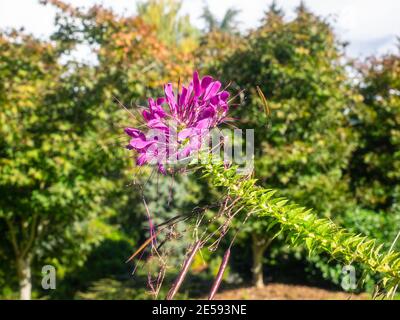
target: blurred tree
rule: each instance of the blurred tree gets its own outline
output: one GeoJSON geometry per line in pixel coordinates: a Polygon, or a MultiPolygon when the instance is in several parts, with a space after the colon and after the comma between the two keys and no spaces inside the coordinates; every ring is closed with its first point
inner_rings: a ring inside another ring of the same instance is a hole
{"type": "Polygon", "coordinates": [[[397,54],[388,55],[381,58],[371,58],[359,68],[362,76],[359,86],[359,90],[364,99],[364,103],[359,106],[352,115],[352,120],[356,131],[360,137],[360,142],[353,155],[350,168],[352,178],[351,183],[356,198],[361,206],[374,210],[393,210],[400,202],[400,45],[397,54]]]}
{"type": "Polygon", "coordinates": [[[203,13],[201,17],[204,21],[206,25],[205,29],[206,33],[218,31],[228,33],[238,33],[238,23],[237,18],[240,12],[240,10],[233,8],[228,8],[225,13],[222,19],[220,20],[212,13],[208,6],[203,7],[203,13]]]}
{"type": "Polygon", "coordinates": [[[221,67],[224,63],[226,59],[230,57],[235,52],[244,45],[244,38],[237,34],[228,33],[216,30],[205,34],[201,38],[200,42],[201,44],[199,48],[195,53],[196,65],[205,74],[211,74],[216,77],[220,77],[222,72],[221,67]]]}
{"type": "MultiPolygon", "coordinates": [[[[343,65],[340,45],[335,38],[331,26],[325,21],[311,13],[302,5],[298,8],[296,18],[291,21],[284,21],[282,12],[274,4],[267,13],[262,26],[248,35],[246,46],[227,58],[222,66],[222,74],[226,81],[232,80],[235,88],[247,90],[246,101],[233,115],[241,119],[242,127],[255,128],[256,168],[256,176],[267,186],[279,189],[285,195],[306,206],[313,207],[326,216],[336,216],[353,205],[348,188],[347,168],[350,156],[355,147],[355,138],[347,121],[346,114],[360,98],[352,89],[343,65]],[[268,100],[269,108],[264,108],[261,100],[255,89],[256,84],[260,86],[268,100]]],[[[263,224],[254,224],[254,229],[251,233],[255,243],[268,242],[268,235],[263,224]]],[[[254,264],[261,260],[255,257],[262,256],[264,247],[254,244],[254,264]]],[[[262,272],[262,268],[258,265],[252,269],[262,272]]],[[[259,273],[254,279],[263,278],[259,273]]]]}
{"type": "Polygon", "coordinates": [[[238,24],[236,19],[240,11],[233,8],[229,8],[221,21],[210,11],[209,7],[204,7],[202,17],[206,24],[206,27],[200,39],[200,47],[195,51],[196,66],[205,73],[209,73],[216,77],[221,77],[221,66],[227,58],[244,45],[244,39],[238,31],[237,25],[238,24]]]}
{"type": "MultiPolygon", "coordinates": [[[[161,176],[148,181],[144,187],[143,194],[149,212],[147,213],[143,200],[141,207],[138,209],[141,213],[144,230],[149,230],[149,220],[146,215],[149,214],[153,223],[156,225],[163,223],[179,215],[189,215],[202,199],[204,195],[200,194],[200,188],[197,182],[188,176],[181,175],[173,177],[161,176]]],[[[185,254],[187,249],[187,244],[192,241],[192,230],[191,223],[181,222],[174,227],[174,232],[178,240],[168,241],[164,246],[169,253],[168,258],[168,267],[174,269],[182,263],[182,258],[185,254]]],[[[146,237],[150,236],[149,232],[146,232],[146,237]]],[[[159,238],[160,242],[164,239],[159,238]]]]}
{"type": "Polygon", "coordinates": [[[179,16],[182,5],[182,1],[172,0],[151,0],[149,1],[139,2],[137,5],[137,14],[148,25],[154,26],[158,40],[164,43],[169,47],[177,47],[185,53],[190,53],[196,49],[198,44],[197,38],[199,34],[198,30],[194,28],[190,21],[190,15],[179,16]]]}
{"type": "Polygon", "coordinates": [[[193,46],[185,46],[185,50],[173,43],[177,41],[183,45],[184,39],[192,39],[192,34],[186,31],[189,21],[180,18],[177,14],[175,5],[179,7],[175,1],[169,2],[152,1],[147,5],[139,5],[139,11],[143,11],[144,17],[136,16],[121,16],[108,9],[100,6],[94,6],[86,10],[70,6],[59,0],[43,0],[42,3],[54,5],[59,9],[56,19],[57,30],[52,37],[66,51],[70,50],[80,44],[90,45],[97,59],[97,75],[99,80],[98,84],[102,85],[108,101],[112,101],[112,96],[116,96],[124,103],[130,104],[132,100],[147,96],[153,92],[146,93],[146,89],[162,88],[163,84],[172,81],[177,83],[179,79],[184,80],[188,79],[193,71],[193,46]],[[177,27],[184,29],[173,39],[167,40],[163,35],[164,30],[162,24],[170,25],[170,31],[177,27]],[[152,13],[159,10],[168,12],[167,16],[158,21],[152,21],[152,13]],[[163,37],[164,41],[160,41],[163,37]]]}
{"type": "Polygon", "coordinates": [[[82,263],[91,245],[99,241],[108,228],[99,217],[106,217],[112,212],[105,202],[105,198],[115,186],[111,181],[121,165],[116,156],[104,142],[104,136],[110,132],[109,114],[103,112],[89,99],[85,100],[81,98],[90,96],[91,87],[89,82],[91,71],[85,68],[79,69],[84,75],[76,73],[68,73],[66,67],[59,64],[59,52],[53,45],[16,32],[0,35],[0,221],[0,230],[6,236],[1,238],[7,261],[15,266],[20,286],[21,299],[29,299],[31,295],[31,266],[35,263],[73,266],[82,263]]]}
{"type": "MultiPolygon", "coordinates": [[[[64,54],[80,44],[90,45],[98,61],[91,67],[93,74],[90,78],[91,95],[86,97],[100,107],[102,111],[110,115],[112,124],[118,123],[120,127],[136,126],[141,118],[141,105],[145,103],[144,98],[161,95],[160,89],[167,82],[173,82],[177,85],[179,79],[183,82],[187,76],[193,72],[193,49],[185,44],[186,40],[195,39],[190,27],[190,21],[186,18],[180,18],[179,13],[180,4],[176,1],[152,1],[138,4],[139,16],[122,17],[98,5],[87,10],[69,6],[60,0],[44,1],[53,4],[59,9],[56,22],[57,31],[52,37],[64,54]],[[116,112],[115,98],[123,103],[130,112],[116,112]],[[169,38],[164,37],[169,33],[169,38]]],[[[164,177],[157,178],[146,170],[125,169],[134,165],[130,162],[128,166],[121,166],[126,179],[121,179],[120,184],[132,185],[131,176],[135,175],[134,179],[145,185],[145,198],[155,223],[160,223],[186,210],[189,203],[197,202],[199,197],[196,184],[188,179],[178,177],[172,182],[164,177]]],[[[120,213],[111,218],[110,222],[120,227],[121,232],[133,237],[139,233],[142,240],[145,236],[149,225],[146,219],[147,214],[139,188],[127,188],[117,191],[121,201],[113,206],[120,213]]],[[[116,128],[110,131],[110,138],[116,140],[116,128]]],[[[175,248],[177,252],[173,258],[181,258],[182,250],[175,248]]]]}
{"type": "MultiPolygon", "coordinates": [[[[111,233],[115,238],[114,225],[125,234],[120,251],[125,250],[126,240],[145,236],[141,227],[148,227],[140,194],[126,188],[132,174],[138,174],[137,169],[125,161],[120,138],[121,126],[131,126],[137,122],[143,97],[159,95],[164,82],[184,82],[196,67],[222,78],[225,83],[233,81],[230,91],[247,89],[247,98],[235,112],[244,126],[256,129],[256,175],[266,185],[281,189],[283,194],[328,216],[339,218],[347,228],[384,240],[387,245],[396,233],[387,226],[395,227],[398,220],[400,188],[399,131],[399,55],[395,54],[368,61],[360,70],[363,78],[358,88],[360,94],[355,93],[346,73],[340,44],[335,38],[329,23],[311,13],[301,4],[293,21],[286,21],[283,11],[273,2],[266,14],[261,27],[244,37],[237,32],[237,10],[229,8],[221,22],[205,7],[203,15],[208,31],[200,37],[187,16],[180,16],[180,1],[154,0],[138,3],[138,16],[121,16],[101,6],[79,9],[59,0],[43,0],[58,7],[53,44],[16,33],[0,34],[0,231],[7,236],[0,239],[0,285],[6,291],[14,285],[14,279],[4,282],[1,278],[11,270],[17,270],[22,297],[29,298],[31,270],[50,262],[63,272],[83,263],[92,246],[111,233]],[[60,63],[82,44],[91,48],[96,60],[88,65],[75,62],[60,63]],[[270,116],[254,88],[260,86],[269,101],[270,116]],[[127,105],[130,113],[116,106],[114,98],[127,105]],[[389,212],[389,216],[363,209],[353,210],[356,205],[372,210],[389,212]]],[[[161,179],[146,185],[145,196],[156,223],[186,211],[196,203],[216,197],[207,187],[183,178],[173,182],[161,179]]],[[[254,283],[262,286],[264,253],[271,242],[266,223],[251,218],[243,228],[241,239],[252,243],[254,283]]],[[[100,296],[109,283],[100,281],[92,288],[100,296]]],[[[324,273],[332,274],[324,259],[315,262],[324,273]]],[[[126,286],[112,282],[123,292],[126,286]]],[[[279,247],[279,239],[272,244],[279,247]]],[[[109,278],[106,273],[98,277],[109,278]]],[[[140,178],[147,180],[147,173],[140,178]]]]}

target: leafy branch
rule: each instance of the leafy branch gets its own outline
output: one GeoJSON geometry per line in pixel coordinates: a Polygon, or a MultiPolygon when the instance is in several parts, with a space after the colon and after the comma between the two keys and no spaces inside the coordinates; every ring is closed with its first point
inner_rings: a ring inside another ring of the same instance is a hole
{"type": "Polygon", "coordinates": [[[242,175],[238,175],[236,166],[227,167],[221,162],[210,161],[202,167],[204,175],[209,177],[214,186],[223,188],[229,196],[239,199],[237,204],[245,207],[248,212],[253,212],[260,217],[266,217],[270,220],[266,232],[273,232],[275,236],[283,233],[286,237],[286,242],[293,247],[301,244],[306,246],[310,254],[326,253],[333,259],[338,260],[346,264],[350,264],[354,262],[360,263],[366,266],[372,271],[381,275],[382,279],[376,291],[376,295],[381,294],[391,298],[395,293],[400,282],[400,253],[391,251],[383,253],[382,244],[378,244],[376,240],[360,235],[353,234],[335,224],[330,219],[320,218],[310,210],[290,202],[285,198],[275,196],[277,190],[266,189],[256,185],[256,180],[242,175]]]}

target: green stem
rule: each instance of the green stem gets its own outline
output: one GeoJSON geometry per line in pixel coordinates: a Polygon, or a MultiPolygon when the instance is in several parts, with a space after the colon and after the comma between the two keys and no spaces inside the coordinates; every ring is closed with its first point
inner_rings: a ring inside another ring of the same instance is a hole
{"type": "Polygon", "coordinates": [[[379,273],[382,277],[381,286],[386,290],[385,294],[389,296],[394,294],[397,287],[400,283],[400,254],[396,252],[382,253],[382,245],[377,245],[376,240],[353,234],[335,224],[330,219],[319,218],[311,211],[297,205],[289,203],[287,199],[274,196],[276,190],[266,189],[256,185],[256,180],[237,174],[237,168],[233,166],[228,168],[221,162],[210,161],[202,167],[205,176],[209,177],[213,185],[222,188],[230,197],[239,199],[238,204],[244,206],[248,212],[254,211],[260,217],[267,217],[270,222],[267,231],[277,230],[275,235],[282,233],[286,235],[286,241],[293,246],[302,244],[306,246],[310,253],[320,253],[325,252],[333,258],[347,264],[357,262],[366,266],[375,273],[379,273]]]}

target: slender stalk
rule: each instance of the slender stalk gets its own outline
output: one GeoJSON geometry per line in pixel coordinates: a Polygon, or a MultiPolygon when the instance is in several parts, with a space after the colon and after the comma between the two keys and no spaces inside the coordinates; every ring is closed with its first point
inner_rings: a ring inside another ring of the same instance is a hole
{"type": "Polygon", "coordinates": [[[159,230],[159,231],[155,233],[150,237],[134,252],[126,261],[126,263],[130,262],[132,260],[143,250],[155,239],[160,232],[162,230],[159,230]]]}
{"type": "Polygon", "coordinates": [[[229,260],[231,251],[230,252],[230,248],[228,248],[228,249],[225,253],[221,262],[216,278],[213,284],[209,295],[208,300],[213,300],[213,299],[215,295],[218,290],[223,278],[223,276],[229,260]]]}
{"type": "Polygon", "coordinates": [[[195,244],[192,250],[189,255],[185,261],[183,266],[178,276],[172,286],[167,295],[166,300],[172,300],[178,291],[186,276],[190,266],[196,254],[201,247],[203,243],[201,240],[200,240],[195,243],[195,244]]]}

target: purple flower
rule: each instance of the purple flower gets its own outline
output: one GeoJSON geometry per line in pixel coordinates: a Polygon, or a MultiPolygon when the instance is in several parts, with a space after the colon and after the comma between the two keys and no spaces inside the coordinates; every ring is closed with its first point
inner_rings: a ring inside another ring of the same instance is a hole
{"type": "Polygon", "coordinates": [[[194,72],[193,79],[187,87],[183,86],[175,98],[172,83],[164,85],[165,98],[148,99],[148,107],[142,113],[146,128],[144,131],[134,128],[126,128],[125,132],[132,138],[126,148],[136,150],[139,154],[137,160],[137,165],[142,166],[146,164],[157,165],[160,172],[166,174],[167,167],[171,164],[175,164],[181,160],[188,158],[201,149],[203,140],[208,134],[210,129],[214,128],[224,120],[229,108],[228,104],[229,92],[221,90],[221,82],[213,80],[212,76],[205,76],[200,80],[198,72],[194,72]]]}

